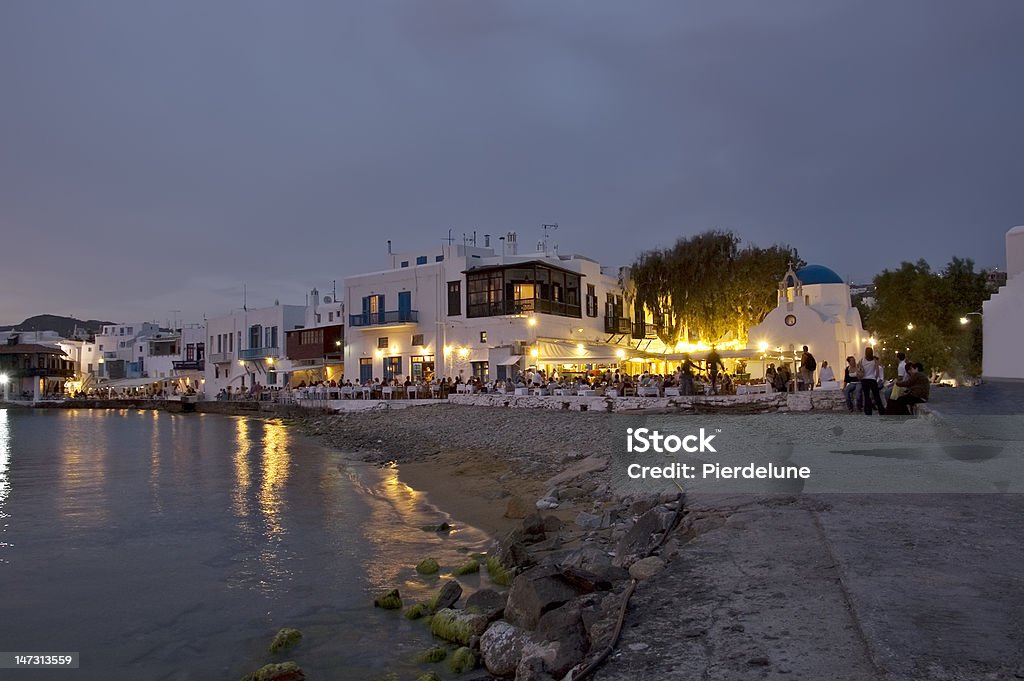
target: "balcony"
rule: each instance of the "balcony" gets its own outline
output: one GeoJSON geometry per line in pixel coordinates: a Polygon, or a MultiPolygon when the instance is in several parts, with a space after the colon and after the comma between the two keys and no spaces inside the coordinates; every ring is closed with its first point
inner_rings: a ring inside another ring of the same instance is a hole
{"type": "Polygon", "coordinates": [[[631,321],[627,318],[610,317],[606,316],[604,320],[604,328],[606,333],[621,334],[631,334],[631,321]]]}
{"type": "Polygon", "coordinates": [[[173,370],[178,371],[204,371],[204,360],[185,360],[183,361],[172,361],[173,370]]]}
{"type": "Polygon", "coordinates": [[[582,314],[580,305],[540,299],[522,299],[518,300],[506,300],[487,303],[472,303],[467,306],[467,317],[473,318],[508,315],[523,315],[535,313],[581,318],[582,314]]]}
{"type": "Polygon", "coordinates": [[[221,353],[211,353],[208,357],[210,363],[215,364],[221,364],[230,363],[233,361],[234,357],[233,353],[227,352],[223,352],[221,353]]]}
{"type": "Polygon", "coordinates": [[[393,325],[412,323],[418,322],[418,310],[394,310],[392,311],[378,312],[374,313],[368,312],[360,314],[350,315],[349,327],[363,327],[393,325]]]}
{"type": "Polygon", "coordinates": [[[267,347],[251,348],[239,351],[239,359],[253,361],[260,360],[266,358],[277,358],[280,356],[278,347],[267,347]]]}

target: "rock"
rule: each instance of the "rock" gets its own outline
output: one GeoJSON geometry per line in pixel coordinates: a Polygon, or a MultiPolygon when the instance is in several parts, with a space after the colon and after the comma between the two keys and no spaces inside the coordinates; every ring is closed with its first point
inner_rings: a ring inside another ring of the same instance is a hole
{"type": "Polygon", "coordinates": [[[290,628],[282,628],[275,636],[269,648],[270,654],[276,654],[294,646],[302,639],[302,633],[298,629],[290,628]]]}
{"type": "Polygon", "coordinates": [[[619,541],[616,548],[616,556],[612,563],[617,566],[625,567],[640,558],[645,557],[658,545],[662,535],[668,528],[674,517],[674,513],[658,508],[654,508],[641,516],[619,541]]]}
{"type": "Polygon", "coordinates": [[[524,646],[522,656],[516,670],[515,681],[555,681],[555,677],[547,672],[546,658],[554,658],[557,653],[554,649],[555,644],[549,643],[545,645],[530,641],[524,646]]]}
{"type": "Polygon", "coordinates": [[[499,548],[495,557],[503,565],[512,568],[522,567],[529,564],[532,560],[530,555],[525,546],[521,541],[517,541],[518,534],[518,530],[510,533],[499,543],[499,548]]]}
{"type": "Polygon", "coordinates": [[[450,670],[456,674],[461,674],[476,668],[477,664],[476,656],[470,648],[464,646],[456,649],[450,658],[448,664],[450,670]]]}
{"type": "Polygon", "coordinates": [[[422,526],[421,530],[428,532],[442,533],[446,533],[450,532],[453,528],[450,524],[446,522],[441,523],[436,525],[428,525],[422,526]]]}
{"type": "Polygon", "coordinates": [[[267,665],[252,673],[242,678],[242,681],[305,681],[305,675],[295,662],[290,661],[286,662],[267,665]]]}
{"type": "Polygon", "coordinates": [[[544,529],[546,533],[552,533],[557,532],[562,528],[563,524],[561,520],[557,516],[549,515],[544,518],[544,529]]]}
{"type": "Polygon", "coordinates": [[[424,603],[418,603],[411,606],[405,610],[404,615],[407,619],[414,620],[419,619],[430,614],[431,610],[428,604],[424,603]]]}
{"type": "Polygon", "coordinates": [[[499,676],[510,676],[514,674],[522,653],[523,647],[529,639],[529,633],[518,627],[503,621],[497,621],[486,630],[481,638],[480,648],[485,668],[492,674],[499,676]]]}
{"type": "Polygon", "coordinates": [[[442,609],[451,608],[458,601],[462,594],[462,588],[460,584],[454,580],[447,581],[430,602],[429,607],[431,612],[435,612],[442,609]]]}
{"type": "Polygon", "coordinates": [[[432,672],[427,672],[417,677],[416,681],[443,681],[436,673],[432,672]]]}
{"type": "Polygon", "coordinates": [[[480,569],[480,564],[478,560],[473,559],[458,567],[455,571],[455,575],[462,576],[478,573],[480,569]]]}
{"type": "Polygon", "coordinates": [[[467,645],[473,636],[479,636],[484,633],[488,623],[487,618],[483,615],[469,612],[450,609],[445,609],[437,612],[431,620],[431,633],[436,636],[445,640],[462,645],[467,645]]]}
{"type": "Polygon", "coordinates": [[[585,512],[580,512],[577,516],[575,520],[576,525],[586,530],[596,530],[602,528],[602,518],[593,514],[585,512]]]}
{"type": "Polygon", "coordinates": [[[466,602],[465,607],[466,611],[485,616],[490,623],[498,619],[503,615],[507,601],[507,594],[500,593],[492,589],[481,589],[470,595],[466,602]]]}
{"type": "Polygon", "coordinates": [[[665,565],[665,561],[657,556],[652,556],[638,560],[629,567],[629,575],[635,579],[640,580],[646,580],[651,578],[663,569],[665,565]]]}
{"type": "Polygon", "coordinates": [[[558,496],[559,500],[570,500],[578,498],[584,494],[584,490],[579,487],[568,487],[558,491],[558,496]]]}
{"type": "Polygon", "coordinates": [[[522,529],[522,534],[526,543],[529,543],[543,540],[545,537],[545,524],[543,519],[539,513],[533,513],[523,520],[522,529]]]}
{"type": "Polygon", "coordinates": [[[434,663],[442,661],[447,657],[448,651],[444,646],[435,646],[424,651],[418,658],[421,663],[434,663]]]}
{"type": "Polygon", "coordinates": [[[530,630],[535,629],[542,615],[558,607],[591,589],[576,575],[567,574],[567,571],[554,566],[541,566],[517,576],[513,582],[509,595],[504,618],[519,627],[530,630]]]}
{"type": "Polygon", "coordinates": [[[554,509],[558,508],[559,504],[558,500],[551,497],[545,497],[540,499],[535,503],[535,507],[539,510],[554,509]]]}
{"type": "Polygon", "coordinates": [[[416,572],[425,575],[436,574],[440,569],[438,562],[432,558],[427,558],[416,565],[416,572]]]}
{"type": "Polygon", "coordinates": [[[392,589],[374,600],[374,606],[385,609],[400,609],[402,606],[402,601],[398,589],[392,589]]]}
{"type": "Polygon", "coordinates": [[[604,470],[608,467],[610,461],[609,457],[595,454],[590,456],[547,481],[547,486],[556,488],[566,483],[585,476],[589,477],[592,474],[604,470]]]}
{"type": "Polygon", "coordinates": [[[629,508],[629,515],[638,516],[646,513],[660,504],[661,493],[651,493],[634,499],[629,508]]]}
{"type": "Polygon", "coordinates": [[[559,679],[574,666],[583,660],[589,647],[587,632],[581,616],[581,609],[578,603],[571,602],[541,616],[533,641],[544,642],[541,655],[544,660],[544,670],[559,679]]]}
{"type": "Polygon", "coordinates": [[[504,517],[512,519],[520,519],[525,518],[534,510],[526,500],[521,497],[511,497],[507,503],[504,517]]]}

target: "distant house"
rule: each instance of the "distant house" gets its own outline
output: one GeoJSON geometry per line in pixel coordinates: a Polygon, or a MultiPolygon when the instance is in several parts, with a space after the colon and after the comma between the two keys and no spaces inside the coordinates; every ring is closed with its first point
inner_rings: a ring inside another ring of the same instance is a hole
{"type": "Polygon", "coordinates": [[[49,395],[63,397],[65,382],[75,376],[75,364],[59,347],[30,343],[21,343],[16,335],[9,338],[6,344],[0,346],[0,374],[7,380],[3,392],[12,399],[20,399],[38,401],[49,395]]]}

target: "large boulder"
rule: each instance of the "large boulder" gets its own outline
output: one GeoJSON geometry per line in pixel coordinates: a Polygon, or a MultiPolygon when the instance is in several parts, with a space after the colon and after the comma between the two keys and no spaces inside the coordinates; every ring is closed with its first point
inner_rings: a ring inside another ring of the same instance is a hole
{"type": "Polygon", "coordinates": [[[543,658],[545,670],[557,678],[561,678],[574,666],[583,660],[589,648],[588,634],[582,618],[580,603],[574,601],[544,614],[539,621],[533,640],[544,644],[543,658]],[[546,645],[554,642],[554,646],[546,645]]]}
{"type": "Polygon", "coordinates": [[[507,503],[504,517],[512,519],[522,519],[533,513],[535,509],[529,501],[521,497],[511,497],[507,503]]]}
{"type": "Polygon", "coordinates": [[[490,673],[499,676],[510,676],[514,674],[522,654],[523,647],[529,640],[529,632],[504,621],[497,621],[486,630],[481,638],[480,645],[481,654],[486,668],[490,673]]]}
{"type": "Polygon", "coordinates": [[[292,661],[267,665],[254,672],[243,677],[241,681],[304,681],[305,675],[299,666],[292,661]]]}
{"type": "Polygon", "coordinates": [[[484,615],[487,618],[488,622],[492,622],[502,617],[507,603],[507,593],[500,593],[492,589],[481,589],[470,595],[466,602],[465,608],[467,612],[484,615]]]}
{"type": "Polygon", "coordinates": [[[462,587],[456,580],[451,580],[446,582],[430,602],[430,611],[435,612],[444,609],[451,608],[458,601],[462,594],[462,587]]]}
{"type": "Polygon", "coordinates": [[[632,578],[642,581],[653,577],[664,568],[665,563],[662,558],[655,556],[650,556],[639,560],[632,564],[629,569],[629,573],[632,578]]]}
{"type": "Polygon", "coordinates": [[[518,626],[530,630],[535,629],[540,619],[545,613],[558,607],[582,594],[591,592],[600,588],[607,588],[611,585],[594,579],[592,574],[576,569],[563,569],[548,564],[518,575],[513,582],[505,612],[505,619],[518,626]]]}
{"type": "Polygon", "coordinates": [[[656,548],[663,535],[670,527],[676,514],[661,507],[656,507],[641,516],[619,541],[615,551],[616,555],[613,564],[620,567],[627,567],[640,558],[646,557],[656,548]]]}
{"type": "Polygon", "coordinates": [[[468,646],[473,637],[482,635],[487,627],[488,621],[484,615],[469,612],[450,609],[444,609],[437,612],[431,620],[431,633],[440,638],[464,646],[468,646]]]}

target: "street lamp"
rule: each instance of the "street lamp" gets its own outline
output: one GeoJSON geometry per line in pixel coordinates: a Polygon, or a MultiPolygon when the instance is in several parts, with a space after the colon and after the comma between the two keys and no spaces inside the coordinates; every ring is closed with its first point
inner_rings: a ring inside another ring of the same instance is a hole
{"type": "Polygon", "coordinates": [[[969,316],[974,315],[981,317],[983,317],[982,312],[978,311],[970,312],[963,316],[959,320],[961,325],[965,325],[969,323],[969,316]]]}
{"type": "Polygon", "coordinates": [[[0,373],[0,383],[3,387],[3,398],[5,402],[9,400],[9,378],[8,374],[4,373],[0,373]]]}

